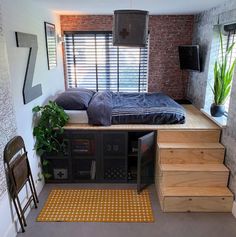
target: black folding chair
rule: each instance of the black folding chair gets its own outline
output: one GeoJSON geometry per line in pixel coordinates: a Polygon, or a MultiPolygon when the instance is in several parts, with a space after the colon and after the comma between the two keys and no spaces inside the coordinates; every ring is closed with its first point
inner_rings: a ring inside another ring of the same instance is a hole
{"type": "Polygon", "coordinates": [[[16,136],[7,143],[4,150],[4,165],[7,179],[8,187],[9,192],[14,204],[19,221],[21,227],[23,232],[25,232],[24,226],[27,226],[24,214],[31,203],[33,201],[35,208],[37,208],[38,199],[33,179],[26,151],[24,142],[21,136],[16,136]],[[28,182],[31,192],[31,194],[26,204],[22,208],[18,195],[21,190],[26,184],[28,182]]]}

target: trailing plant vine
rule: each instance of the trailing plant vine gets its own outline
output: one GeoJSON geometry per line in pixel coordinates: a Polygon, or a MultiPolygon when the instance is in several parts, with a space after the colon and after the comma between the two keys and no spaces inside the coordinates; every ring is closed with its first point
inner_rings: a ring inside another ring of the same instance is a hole
{"type": "MultiPolygon", "coordinates": [[[[37,106],[33,108],[33,112],[38,114],[39,118],[38,122],[34,127],[33,134],[36,138],[35,147],[36,152],[40,157],[46,152],[60,152],[64,150],[64,143],[58,138],[64,131],[63,126],[68,122],[69,118],[62,108],[58,106],[55,102],[49,101],[48,105],[42,106],[37,106]]],[[[45,168],[43,174],[45,178],[50,178],[51,176],[47,170],[49,170],[45,168]]],[[[42,165],[46,168],[48,165],[48,160],[42,160],[42,165]]]]}
{"type": "Polygon", "coordinates": [[[58,139],[59,135],[63,133],[64,129],[63,128],[68,121],[69,119],[68,115],[66,114],[62,108],[58,106],[55,102],[49,101],[48,105],[42,106],[37,106],[33,108],[33,112],[36,113],[40,113],[40,117],[38,122],[34,128],[33,130],[33,134],[36,138],[35,149],[37,153],[37,154],[41,156],[44,152],[54,152],[52,151],[58,152],[62,150],[63,146],[63,145],[58,139]]]}

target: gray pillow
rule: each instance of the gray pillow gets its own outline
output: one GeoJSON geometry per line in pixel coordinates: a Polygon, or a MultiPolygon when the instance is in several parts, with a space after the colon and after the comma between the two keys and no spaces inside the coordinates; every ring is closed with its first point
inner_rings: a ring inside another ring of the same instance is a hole
{"type": "Polygon", "coordinates": [[[68,90],[62,93],[56,98],[55,102],[64,109],[67,110],[86,110],[88,107],[89,103],[95,92],[91,90],[87,89],[74,89],[72,90],[68,90]]]}

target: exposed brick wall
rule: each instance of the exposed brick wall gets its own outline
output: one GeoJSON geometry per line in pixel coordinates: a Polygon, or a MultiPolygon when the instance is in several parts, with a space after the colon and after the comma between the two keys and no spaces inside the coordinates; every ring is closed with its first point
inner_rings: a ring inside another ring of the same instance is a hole
{"type": "MultiPolygon", "coordinates": [[[[149,24],[150,36],[149,66],[149,86],[148,90],[151,92],[155,92],[162,91],[176,99],[180,99],[184,98],[184,93],[188,76],[188,72],[183,72],[183,76],[179,68],[178,53],[178,46],[180,45],[192,43],[193,24],[193,16],[176,16],[150,16],[149,24]]],[[[61,16],[61,28],[62,32],[67,31],[106,31],[112,30],[112,16],[104,15],[77,15],[75,16],[61,16]]]]}

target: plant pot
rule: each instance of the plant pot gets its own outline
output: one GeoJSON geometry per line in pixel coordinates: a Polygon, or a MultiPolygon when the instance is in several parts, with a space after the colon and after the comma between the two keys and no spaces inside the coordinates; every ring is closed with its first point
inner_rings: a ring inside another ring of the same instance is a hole
{"type": "Polygon", "coordinates": [[[225,111],[225,107],[224,105],[220,105],[212,104],[210,110],[212,116],[215,117],[220,117],[224,115],[225,111]]]}

